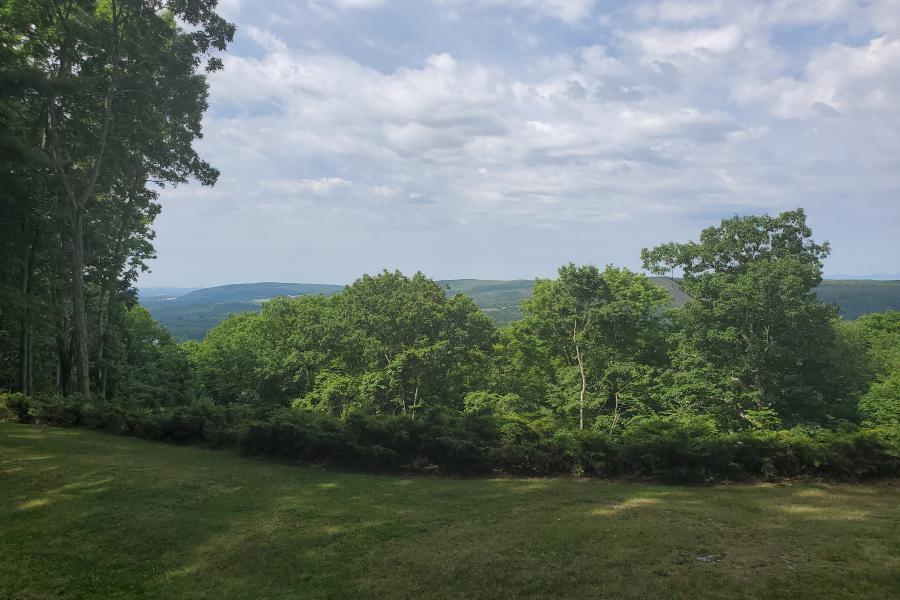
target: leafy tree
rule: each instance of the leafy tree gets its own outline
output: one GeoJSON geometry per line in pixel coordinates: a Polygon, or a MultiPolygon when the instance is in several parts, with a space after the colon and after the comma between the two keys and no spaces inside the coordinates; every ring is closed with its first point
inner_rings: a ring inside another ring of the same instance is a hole
{"type": "Polygon", "coordinates": [[[861,399],[859,405],[863,423],[867,425],[900,425],[900,369],[872,384],[870,388],[861,399]]]}
{"type": "Polygon", "coordinates": [[[359,378],[343,373],[327,370],[320,373],[316,379],[315,384],[303,398],[294,402],[294,407],[303,407],[329,414],[335,417],[344,417],[353,411],[358,411],[368,407],[370,397],[366,394],[359,378]]]}
{"type": "Polygon", "coordinates": [[[418,408],[429,405],[461,408],[462,397],[484,373],[494,333],[493,325],[468,296],[460,294],[448,299],[440,286],[420,273],[408,278],[398,271],[392,273],[386,271],[377,276],[364,276],[343,291],[338,298],[344,330],[341,346],[347,350],[344,355],[347,366],[353,372],[382,372],[382,385],[377,386],[385,395],[381,400],[381,410],[414,414],[418,408]]]}
{"type": "MultiPolygon", "coordinates": [[[[851,323],[855,330],[864,338],[867,351],[865,355],[871,368],[873,383],[860,399],[859,408],[863,423],[871,425],[900,423],[900,311],[889,312],[866,315],[851,323]]],[[[857,350],[856,356],[864,355],[862,351],[857,350]]]]}
{"type": "Polygon", "coordinates": [[[609,405],[611,414],[610,428],[616,428],[626,404],[639,404],[653,368],[647,362],[651,355],[656,354],[655,346],[661,341],[659,315],[669,298],[668,293],[644,276],[609,266],[603,272],[591,265],[580,267],[570,264],[559,269],[559,279],[536,281],[533,298],[523,304],[525,321],[539,339],[546,345],[562,371],[557,380],[564,385],[572,377],[568,373],[577,372],[579,429],[585,429],[585,410],[588,393],[592,391],[599,396],[599,406],[609,405]]]}
{"type": "Polygon", "coordinates": [[[426,406],[463,410],[463,397],[486,379],[494,333],[493,325],[466,295],[447,298],[442,288],[422,274],[407,277],[398,272],[386,272],[376,276],[365,276],[335,296],[280,297],[265,303],[260,314],[248,313],[232,316],[211,331],[191,352],[206,391],[215,402],[284,405],[291,403],[339,416],[354,412],[400,413],[413,415],[426,406]]]}
{"type": "Polygon", "coordinates": [[[255,324],[256,336],[259,341],[252,344],[258,354],[260,384],[258,393],[280,403],[300,398],[314,389],[320,372],[324,369],[345,370],[338,345],[341,331],[334,300],[325,296],[305,295],[297,298],[279,297],[265,303],[255,324]]]}
{"type": "MultiPolygon", "coordinates": [[[[497,340],[492,349],[492,357],[487,386],[493,392],[486,396],[481,396],[477,404],[482,405],[490,398],[498,399],[514,396],[520,399],[523,412],[536,413],[547,408],[546,402],[553,388],[558,384],[557,371],[554,367],[554,358],[549,345],[545,343],[525,321],[520,320],[511,323],[498,331],[497,340]]],[[[467,398],[467,408],[470,403],[467,398]]]]}
{"type": "Polygon", "coordinates": [[[558,280],[536,280],[532,298],[523,304],[523,313],[536,332],[553,350],[554,354],[570,366],[577,367],[580,387],[578,400],[579,428],[584,429],[584,417],[585,399],[589,385],[585,352],[597,343],[601,307],[608,296],[607,286],[598,269],[593,265],[578,267],[571,263],[560,268],[558,280]]]}
{"type": "Polygon", "coordinates": [[[261,366],[259,347],[261,340],[259,334],[259,325],[260,317],[257,313],[247,312],[231,316],[210,331],[202,343],[187,345],[189,354],[205,393],[214,401],[221,404],[260,404],[264,400],[260,393],[260,382],[259,373],[261,366]]]}
{"type": "MultiPolygon", "coordinates": [[[[773,217],[768,215],[735,217],[723,220],[720,226],[704,229],[698,242],[670,243],[642,251],[643,267],[657,274],[680,273],[682,286],[691,299],[677,317],[687,345],[714,371],[717,382],[734,381],[739,386],[734,397],[753,400],[744,409],[773,410],[783,419],[793,422],[848,416],[847,411],[821,383],[823,374],[831,367],[823,358],[823,350],[834,346],[835,333],[831,325],[835,310],[819,301],[812,291],[822,280],[822,262],[829,252],[829,245],[814,242],[802,208],[773,217]]],[[[750,413],[745,413],[746,420],[752,420],[750,413]]]]}
{"type": "MultiPolygon", "coordinates": [[[[102,195],[119,202],[137,200],[144,203],[154,195],[144,187],[149,179],[158,184],[179,183],[193,177],[210,185],[218,173],[199,158],[190,145],[200,134],[200,119],[207,106],[205,77],[198,71],[205,56],[207,71],[221,68],[221,60],[208,54],[213,50],[224,50],[235,29],[215,13],[216,0],[10,0],[0,7],[4,70],[0,81],[15,84],[16,92],[6,92],[0,120],[9,134],[12,159],[20,165],[14,176],[21,181],[37,174],[46,185],[39,186],[58,201],[46,204],[46,215],[69,263],[70,306],[62,309],[71,327],[71,346],[79,391],[87,392],[90,386],[88,284],[91,257],[107,252],[91,245],[92,227],[109,225],[97,201],[102,195]],[[15,120],[9,115],[24,116],[27,126],[6,127],[15,120]]],[[[147,239],[146,221],[122,219],[120,223],[147,239]]],[[[105,320],[107,289],[99,293],[101,323],[105,320]]],[[[61,368],[68,370],[70,356],[62,356],[64,347],[59,343],[61,368]]],[[[14,203],[28,202],[24,196],[16,196],[14,203]]],[[[131,256],[142,261],[140,252],[131,256]]]]}
{"type": "Polygon", "coordinates": [[[179,346],[165,329],[154,321],[145,308],[135,305],[124,312],[126,334],[124,367],[117,371],[118,377],[113,380],[116,395],[129,403],[154,408],[165,406],[179,406],[187,404],[195,397],[196,389],[192,367],[185,349],[179,346]]]}
{"type": "Polygon", "coordinates": [[[900,369],[900,311],[890,311],[882,313],[877,313],[866,315],[851,323],[860,330],[866,341],[876,375],[886,375],[900,369]]]}

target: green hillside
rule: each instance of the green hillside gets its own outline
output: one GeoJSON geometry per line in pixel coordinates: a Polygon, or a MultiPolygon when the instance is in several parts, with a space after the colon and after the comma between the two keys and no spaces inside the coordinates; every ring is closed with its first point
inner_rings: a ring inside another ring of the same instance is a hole
{"type": "MultiPolygon", "coordinates": [[[[282,295],[295,296],[310,294],[332,295],[343,288],[337,285],[267,282],[229,285],[200,289],[176,296],[152,296],[141,291],[141,303],[179,340],[200,339],[213,327],[231,314],[259,309],[263,301],[282,295]]],[[[847,319],[854,319],[864,314],[900,309],[900,281],[848,280],[826,280],[817,290],[817,294],[826,302],[837,305],[842,316],[847,319]]],[[[470,295],[479,306],[500,325],[519,319],[521,315],[520,304],[531,295],[533,280],[495,280],[457,279],[439,281],[449,295],[464,293],[470,295]]],[[[654,281],[670,291],[675,306],[682,306],[688,299],[673,279],[658,277],[654,281]]],[[[154,288],[172,290],[178,288],[154,288]]]]}
{"type": "Polygon", "coordinates": [[[308,294],[319,294],[330,295],[341,290],[342,286],[322,284],[264,282],[248,284],[236,284],[199,289],[185,294],[173,297],[145,297],[141,294],[141,304],[179,340],[202,339],[209,330],[228,316],[232,314],[253,310],[258,310],[263,301],[282,295],[297,296],[308,294]]]}
{"type": "Polygon", "coordinates": [[[824,301],[838,306],[841,314],[845,318],[851,320],[865,314],[895,310],[900,310],[900,280],[887,281],[865,280],[826,280],[817,290],[818,296],[824,301]]]}
{"type": "Polygon", "coordinates": [[[460,279],[440,281],[440,284],[446,288],[448,295],[455,295],[461,293],[467,294],[472,297],[481,309],[499,324],[505,323],[521,318],[520,303],[532,295],[533,280],[514,280],[508,281],[496,280],[460,279]]]}
{"type": "Polygon", "coordinates": [[[149,300],[178,297],[203,288],[195,287],[143,287],[139,289],[139,299],[143,302],[149,300]]]}

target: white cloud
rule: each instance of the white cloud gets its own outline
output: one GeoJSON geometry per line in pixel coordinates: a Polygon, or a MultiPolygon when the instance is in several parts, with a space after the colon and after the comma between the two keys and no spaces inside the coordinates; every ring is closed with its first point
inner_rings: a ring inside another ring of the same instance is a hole
{"type": "MultiPolygon", "coordinates": [[[[822,234],[836,243],[865,222],[867,256],[897,256],[900,246],[871,232],[900,228],[900,41],[895,0],[799,2],[666,0],[626,6],[582,0],[413,0],[317,2],[250,15],[244,6],[238,33],[241,45],[225,56],[225,70],[211,75],[211,105],[199,151],[223,173],[216,189],[166,191],[159,254],[166,257],[166,227],[184,232],[183,246],[206,235],[180,223],[210,222],[210,239],[226,231],[229,242],[256,231],[255,244],[242,247],[240,257],[261,256],[257,263],[307,253],[327,274],[339,269],[341,277],[296,276],[297,280],[344,281],[365,270],[408,265],[441,276],[543,276],[565,260],[613,261],[634,266],[640,246],[693,235],[699,227],[736,211],[777,210],[803,205],[834,228],[822,234]],[[350,11],[380,8],[401,21],[395,25],[350,11]],[[302,18],[313,21],[302,32],[286,23],[302,18]]],[[[871,265],[870,272],[897,269],[871,265]]],[[[849,263],[833,270],[855,271],[849,263]]]]}
{"type": "Polygon", "coordinates": [[[390,0],[309,0],[311,6],[315,9],[322,9],[329,6],[335,7],[339,9],[346,9],[369,10],[379,8],[385,5],[390,0]]]}
{"type": "Polygon", "coordinates": [[[320,196],[329,194],[335,191],[346,189],[352,186],[352,182],[340,177],[322,177],[311,179],[277,179],[264,182],[265,187],[271,191],[293,195],[307,195],[311,194],[320,196]]]}
{"type": "Polygon", "coordinates": [[[870,5],[869,11],[870,23],[875,30],[884,33],[888,33],[896,36],[900,35],[900,0],[874,0],[870,5]]]}
{"type": "MultiPolygon", "coordinates": [[[[671,163],[683,160],[682,154],[714,152],[703,147],[723,143],[740,126],[722,110],[709,111],[652,98],[636,102],[618,88],[653,86],[640,80],[645,71],[635,70],[638,80],[617,82],[609,78],[628,75],[601,47],[584,48],[574,56],[561,56],[533,70],[534,79],[517,79],[500,69],[459,61],[448,54],[431,55],[422,65],[382,73],[342,57],[294,52],[269,36],[254,31],[253,36],[268,52],[262,59],[228,57],[225,70],[214,78],[213,93],[249,113],[219,128],[234,131],[229,145],[249,151],[262,138],[267,161],[285,166],[329,156],[339,167],[326,181],[361,179],[361,183],[339,187],[340,195],[351,194],[350,187],[393,191],[380,196],[402,205],[395,191],[405,189],[419,201],[413,209],[376,206],[401,222],[410,219],[420,224],[422,211],[443,212],[445,217],[429,221],[429,227],[475,219],[511,218],[529,220],[540,215],[544,223],[573,218],[610,222],[649,211],[668,210],[666,202],[643,205],[634,198],[650,196],[656,188],[650,181],[672,184],[671,163]],[[627,184],[638,172],[645,182],[635,186],[627,184]],[[423,204],[421,195],[439,199],[423,204]],[[545,213],[554,206],[549,222],[545,213]]],[[[314,195],[319,180],[301,178],[271,191],[294,195],[314,195]]],[[[366,211],[377,205],[364,204],[352,207],[347,203],[341,210],[366,211]]]]}
{"type": "Polygon", "coordinates": [[[726,3],[721,0],[665,0],[661,2],[641,4],[636,9],[636,14],[640,20],[657,20],[665,22],[682,23],[688,23],[723,16],[726,12],[726,3]]]}
{"type": "Polygon", "coordinates": [[[368,9],[377,8],[384,5],[388,0],[331,0],[334,4],[342,8],[363,9],[368,9]]]}
{"type": "Polygon", "coordinates": [[[772,0],[769,7],[768,17],[770,21],[777,23],[791,23],[796,24],[817,23],[847,19],[853,11],[857,9],[860,3],[855,0],[772,0]]]}
{"type": "MultiPolygon", "coordinates": [[[[856,0],[727,0],[663,0],[659,2],[647,2],[637,5],[634,9],[635,16],[641,21],[655,21],[672,24],[688,24],[700,22],[757,22],[772,25],[792,25],[847,21],[863,10],[867,3],[856,0]]],[[[876,2],[892,2],[896,0],[876,0],[876,2]]]]}
{"type": "Polygon", "coordinates": [[[891,40],[886,37],[879,37],[858,48],[835,43],[815,54],[807,65],[802,79],[782,77],[769,84],[757,81],[746,82],[735,91],[735,98],[744,102],[758,102],[767,104],[775,115],[784,118],[803,118],[856,111],[865,116],[896,119],[900,102],[900,40],[891,40]]]}
{"type": "Polygon", "coordinates": [[[592,14],[597,4],[597,0],[431,0],[439,5],[451,8],[455,13],[461,8],[484,7],[495,9],[510,9],[520,11],[527,11],[545,17],[558,19],[566,23],[574,24],[589,18],[592,14]]]}
{"type": "Polygon", "coordinates": [[[242,0],[218,0],[217,11],[220,15],[227,19],[234,19],[239,13],[242,6],[242,0]]]}
{"type": "Polygon", "coordinates": [[[720,28],[679,30],[655,28],[632,33],[625,33],[624,37],[639,45],[646,55],[653,57],[668,57],[681,54],[686,54],[701,57],[711,54],[726,54],[735,50],[739,45],[742,39],[742,33],[739,27],[731,24],[720,28]]]}

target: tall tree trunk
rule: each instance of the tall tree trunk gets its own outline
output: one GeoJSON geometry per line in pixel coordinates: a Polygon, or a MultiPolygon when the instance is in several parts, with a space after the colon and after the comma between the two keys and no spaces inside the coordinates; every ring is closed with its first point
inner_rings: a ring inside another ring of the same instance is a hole
{"type": "Polygon", "coordinates": [[[584,429],[584,402],[586,393],[587,381],[583,354],[577,341],[577,329],[573,329],[573,340],[575,345],[576,357],[581,378],[581,385],[579,401],[579,417],[580,421],[579,426],[580,431],[584,429]]]}
{"type": "Polygon", "coordinates": [[[19,391],[24,394],[28,395],[28,374],[27,370],[28,362],[28,340],[29,326],[24,319],[20,327],[18,361],[18,378],[19,391]]]}
{"type": "Polygon", "coordinates": [[[28,353],[26,386],[29,394],[33,394],[33,365],[34,361],[33,342],[34,338],[33,333],[33,325],[29,323],[27,345],[27,355],[28,353]]]}
{"type": "Polygon", "coordinates": [[[122,202],[118,229],[113,254],[113,261],[116,271],[100,276],[100,290],[98,303],[96,364],[98,392],[101,396],[106,397],[108,372],[112,365],[108,360],[106,349],[108,341],[107,330],[110,309],[114,295],[114,286],[121,271],[121,267],[127,260],[127,255],[124,249],[130,223],[128,216],[129,204],[129,199],[126,193],[122,202]]]}
{"type": "MultiPolygon", "coordinates": [[[[89,202],[93,197],[104,160],[113,113],[113,102],[117,90],[119,63],[120,12],[117,0],[110,0],[113,44],[109,59],[112,67],[104,99],[104,112],[98,139],[98,146],[80,190],[67,170],[63,144],[60,139],[60,117],[62,110],[59,97],[53,95],[48,103],[44,145],[49,148],[54,167],[61,180],[68,202],[70,220],[72,283],[72,304],[73,314],[74,352],[78,391],[85,394],[90,392],[88,341],[84,286],[84,222],[89,202]]],[[[68,54],[68,39],[60,50],[58,77],[70,74],[72,70],[68,54]]],[[[61,14],[63,27],[67,17],[61,14]]]]}
{"type": "Polygon", "coordinates": [[[87,322],[85,304],[84,277],[84,212],[79,206],[71,206],[70,216],[72,285],[73,315],[72,316],[75,366],[78,392],[86,394],[90,392],[88,341],[87,322]]]}
{"type": "MultiPolygon", "coordinates": [[[[21,280],[21,289],[24,299],[24,311],[20,323],[18,363],[18,383],[21,392],[27,395],[28,391],[27,387],[28,341],[27,336],[28,332],[29,314],[29,308],[28,287],[30,276],[30,267],[29,260],[31,252],[26,250],[22,263],[21,280]]],[[[23,227],[26,241],[30,236],[26,217],[23,227]]]]}
{"type": "Polygon", "coordinates": [[[57,333],[58,379],[58,384],[61,392],[64,397],[68,396],[71,392],[71,356],[66,343],[61,333],[57,333]]]}
{"type": "Polygon", "coordinates": [[[97,384],[101,395],[105,395],[105,383],[106,367],[104,362],[106,339],[105,341],[106,323],[105,307],[106,297],[105,284],[101,283],[101,288],[98,303],[99,308],[98,315],[97,343],[96,358],[97,384]]]}
{"type": "Polygon", "coordinates": [[[610,428],[611,435],[620,420],[619,396],[618,390],[614,390],[613,394],[614,396],[614,416],[612,424],[610,428]]]}
{"type": "Polygon", "coordinates": [[[31,393],[31,382],[33,378],[31,371],[32,364],[33,332],[31,298],[31,285],[33,277],[33,266],[36,260],[36,253],[39,240],[39,231],[33,228],[26,218],[25,227],[25,235],[28,245],[23,261],[22,270],[21,291],[24,298],[24,312],[20,325],[19,356],[19,383],[22,393],[27,395],[31,393]]]}

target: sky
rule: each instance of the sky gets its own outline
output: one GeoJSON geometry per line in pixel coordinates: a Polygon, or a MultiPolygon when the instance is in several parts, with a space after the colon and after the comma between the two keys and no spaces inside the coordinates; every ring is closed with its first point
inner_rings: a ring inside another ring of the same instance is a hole
{"type": "Polygon", "coordinates": [[[214,188],[191,184],[163,190],[155,244],[159,256],[139,282],[142,286],[200,286],[259,281],[342,283],[388,268],[440,278],[546,278],[567,262],[640,267],[639,250],[664,242],[696,239],[700,231],[727,216],[805,208],[817,240],[832,242],[825,274],[898,273],[900,263],[900,0],[657,1],[539,0],[219,0],[220,12],[238,26],[235,41],[224,56],[225,70],[210,75],[210,104],[197,150],[222,173],[214,188]]]}

